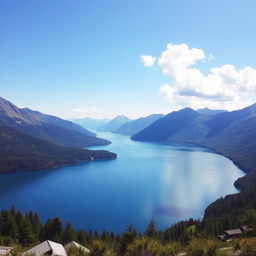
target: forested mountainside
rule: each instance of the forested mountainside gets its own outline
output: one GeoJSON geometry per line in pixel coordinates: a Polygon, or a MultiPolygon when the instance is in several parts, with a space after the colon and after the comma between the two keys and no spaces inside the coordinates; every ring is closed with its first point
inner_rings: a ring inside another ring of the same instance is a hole
{"type": "Polygon", "coordinates": [[[130,135],[130,136],[135,134],[146,128],[146,127],[150,125],[157,120],[163,117],[165,115],[159,114],[153,114],[143,118],[139,118],[135,120],[132,120],[122,125],[117,129],[112,132],[117,133],[125,135],[130,135]]]}
{"type": "Polygon", "coordinates": [[[105,145],[110,143],[109,141],[102,139],[96,137],[95,134],[87,130],[81,126],[72,122],[61,119],[57,117],[53,116],[46,115],[36,111],[33,111],[27,108],[19,108],[10,102],[0,97],[0,125],[13,127],[30,135],[39,138],[44,139],[57,144],[74,147],[80,147],[80,148],[98,145],[105,145]]]}
{"type": "Polygon", "coordinates": [[[256,191],[256,187],[253,187],[240,192],[236,194],[228,195],[217,200],[208,206],[205,211],[204,217],[208,219],[211,218],[218,218],[229,217],[230,219],[237,218],[241,217],[244,213],[247,210],[252,209],[256,209],[256,196],[255,198],[256,191]]]}
{"type": "Polygon", "coordinates": [[[213,116],[209,115],[203,115],[193,110],[188,108],[175,112],[169,114],[155,122],[137,134],[131,137],[132,139],[142,141],[178,141],[189,142],[204,146],[224,155],[229,158],[242,169],[249,174],[235,182],[236,188],[243,189],[256,185],[256,163],[255,159],[256,151],[256,104],[253,105],[240,110],[229,112],[224,112],[213,116]]]}
{"type": "Polygon", "coordinates": [[[112,159],[116,158],[116,154],[107,151],[99,150],[91,150],[72,148],[59,145],[40,139],[31,136],[11,127],[0,126],[0,173],[17,172],[57,167],[71,164],[75,164],[83,161],[87,161],[105,159],[112,159]]]}

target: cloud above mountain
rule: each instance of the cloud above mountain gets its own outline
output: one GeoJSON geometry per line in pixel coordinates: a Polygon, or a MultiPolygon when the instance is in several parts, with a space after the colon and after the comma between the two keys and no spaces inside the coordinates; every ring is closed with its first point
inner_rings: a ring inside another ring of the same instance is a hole
{"type": "Polygon", "coordinates": [[[161,95],[169,102],[170,102],[173,108],[180,108],[185,106],[189,106],[195,108],[207,107],[216,108],[222,108],[231,109],[246,106],[254,102],[256,89],[256,69],[249,66],[247,66],[241,69],[238,69],[233,65],[228,64],[218,67],[211,68],[209,73],[206,75],[201,71],[199,67],[204,64],[210,58],[211,60],[211,55],[207,56],[202,49],[191,48],[186,44],[168,44],[166,49],[162,52],[160,57],[155,60],[151,67],[156,63],[162,71],[162,73],[171,79],[171,81],[161,86],[160,91],[161,95]]]}

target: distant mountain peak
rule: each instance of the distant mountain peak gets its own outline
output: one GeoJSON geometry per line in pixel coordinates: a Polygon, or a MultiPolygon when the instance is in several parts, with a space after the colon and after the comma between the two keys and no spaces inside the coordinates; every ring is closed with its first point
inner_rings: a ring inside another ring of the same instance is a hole
{"type": "Polygon", "coordinates": [[[228,112],[226,110],[216,109],[211,109],[207,107],[199,109],[196,111],[200,114],[207,115],[216,115],[224,112],[228,112]]]}
{"type": "Polygon", "coordinates": [[[113,131],[117,129],[123,125],[125,123],[129,122],[130,120],[130,119],[123,115],[119,115],[117,116],[105,125],[97,130],[106,131],[113,131]]]}
{"type": "Polygon", "coordinates": [[[131,120],[129,118],[124,115],[118,115],[111,121],[116,120],[120,120],[118,119],[125,120],[131,120]]]}
{"type": "Polygon", "coordinates": [[[144,129],[151,124],[162,117],[164,116],[161,114],[151,114],[151,115],[144,117],[139,118],[134,120],[131,120],[127,122],[122,125],[117,129],[112,132],[117,133],[118,133],[126,135],[133,135],[139,132],[144,129]]]}

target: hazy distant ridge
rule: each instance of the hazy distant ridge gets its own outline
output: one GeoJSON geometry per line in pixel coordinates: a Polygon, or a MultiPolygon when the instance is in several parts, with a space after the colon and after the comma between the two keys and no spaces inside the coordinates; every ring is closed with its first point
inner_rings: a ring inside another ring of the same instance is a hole
{"type": "Polygon", "coordinates": [[[111,132],[117,129],[123,125],[124,124],[130,121],[130,119],[123,115],[120,115],[116,117],[110,121],[105,125],[99,128],[98,130],[101,131],[106,131],[111,132]]]}

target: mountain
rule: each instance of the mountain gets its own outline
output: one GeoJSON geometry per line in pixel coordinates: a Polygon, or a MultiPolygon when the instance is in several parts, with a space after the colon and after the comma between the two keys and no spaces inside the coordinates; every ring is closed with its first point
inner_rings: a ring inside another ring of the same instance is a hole
{"type": "Polygon", "coordinates": [[[165,115],[159,114],[153,114],[146,117],[133,120],[123,124],[122,126],[112,132],[126,135],[133,135],[139,132],[147,127],[157,120],[163,117],[165,115]]]}
{"type": "Polygon", "coordinates": [[[216,115],[227,111],[225,110],[215,110],[207,108],[201,108],[203,109],[199,109],[196,111],[200,114],[209,115],[216,115]]]}
{"type": "Polygon", "coordinates": [[[32,136],[47,140],[54,143],[74,147],[84,147],[109,144],[111,142],[98,138],[97,138],[95,134],[87,130],[81,126],[72,122],[61,119],[57,117],[43,114],[37,111],[34,111],[27,108],[19,108],[10,102],[0,97],[0,125],[13,127],[26,133],[32,136]]]}
{"type": "Polygon", "coordinates": [[[143,141],[166,141],[172,136],[178,135],[183,137],[200,137],[204,136],[207,131],[201,127],[195,130],[193,127],[201,126],[201,122],[209,119],[209,117],[202,115],[190,108],[186,108],[179,111],[176,111],[171,113],[156,121],[150,125],[140,132],[130,137],[134,140],[143,141]]]}
{"type": "Polygon", "coordinates": [[[188,108],[175,112],[173,112],[155,122],[140,132],[131,137],[133,140],[146,141],[177,141],[194,143],[211,149],[228,157],[243,170],[248,173],[246,176],[239,179],[235,182],[235,186],[240,189],[244,189],[256,185],[256,163],[255,159],[256,151],[256,104],[243,109],[230,112],[224,112],[213,116],[203,115],[193,110],[188,108]]]}
{"type": "Polygon", "coordinates": [[[116,130],[121,126],[126,123],[130,121],[131,120],[127,118],[127,117],[123,115],[120,115],[116,117],[105,125],[99,128],[98,131],[106,131],[110,132],[116,130]]]}
{"type": "Polygon", "coordinates": [[[74,119],[70,120],[84,127],[85,128],[91,129],[94,130],[100,129],[99,128],[104,126],[112,120],[108,119],[98,119],[88,118],[85,118],[81,119],[74,119]]]}
{"type": "Polygon", "coordinates": [[[116,158],[116,154],[102,150],[92,150],[72,148],[62,146],[40,139],[31,136],[11,127],[0,126],[0,173],[15,172],[25,171],[56,167],[78,163],[82,161],[87,161],[105,159],[112,159],[116,158]]]}

